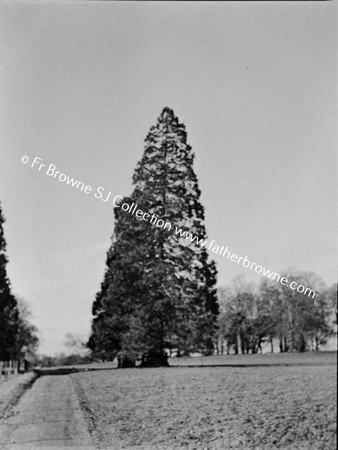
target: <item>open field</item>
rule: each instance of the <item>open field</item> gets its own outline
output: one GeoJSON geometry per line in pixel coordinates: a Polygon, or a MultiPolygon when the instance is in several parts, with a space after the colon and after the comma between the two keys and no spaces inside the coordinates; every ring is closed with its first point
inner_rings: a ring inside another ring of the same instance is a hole
{"type": "MultiPolygon", "coordinates": [[[[261,449],[268,450],[276,448],[290,449],[323,449],[332,450],[336,448],[335,406],[336,402],[336,369],[333,355],[326,355],[326,363],[320,364],[320,360],[312,361],[314,365],[245,367],[179,367],[151,369],[127,369],[77,373],[70,376],[74,383],[94,441],[98,447],[114,449],[131,448],[148,449],[261,449]]],[[[309,358],[318,358],[313,355],[301,355],[302,363],[309,362],[309,358]]],[[[285,356],[276,356],[275,363],[285,356]]],[[[295,362],[299,357],[288,355],[295,362]]]]}
{"type": "Polygon", "coordinates": [[[7,378],[3,377],[0,377],[0,419],[5,417],[9,411],[16,403],[20,398],[25,391],[34,381],[36,377],[35,373],[29,372],[31,373],[12,375],[7,378]]]}
{"type": "Polygon", "coordinates": [[[326,365],[337,364],[337,352],[308,352],[304,353],[275,353],[235,355],[234,354],[221,356],[195,357],[191,358],[192,357],[170,358],[170,366],[186,366],[202,365],[207,366],[212,365],[220,366],[224,365],[231,366],[239,366],[278,365],[326,365]]]}
{"type": "MultiPolygon", "coordinates": [[[[169,358],[169,365],[173,367],[182,366],[232,366],[236,367],[247,366],[272,366],[287,365],[291,366],[326,365],[337,365],[337,352],[333,351],[331,352],[318,352],[296,353],[275,353],[239,355],[210,356],[204,357],[199,356],[193,357],[178,357],[169,358]]],[[[107,370],[117,368],[117,360],[113,362],[96,362],[88,364],[82,364],[36,369],[42,374],[53,374],[57,371],[67,373],[74,371],[99,370],[107,370]]]]}
{"type": "Polygon", "coordinates": [[[110,363],[63,368],[49,369],[50,375],[40,377],[34,382],[35,375],[31,373],[0,380],[0,447],[7,450],[30,448],[66,447],[149,450],[162,449],[211,449],[267,450],[278,449],[335,449],[336,429],[335,421],[336,385],[336,353],[308,354],[299,355],[295,354],[279,355],[258,355],[197,358],[179,358],[171,360],[172,368],[142,369],[114,369],[110,363]],[[181,366],[174,366],[174,362],[180,362],[181,366]]]}

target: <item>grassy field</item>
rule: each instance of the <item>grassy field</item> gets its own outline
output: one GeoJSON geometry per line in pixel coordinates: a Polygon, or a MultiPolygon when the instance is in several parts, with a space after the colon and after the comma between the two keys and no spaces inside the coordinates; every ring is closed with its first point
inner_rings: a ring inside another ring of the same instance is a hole
{"type": "Polygon", "coordinates": [[[337,364],[337,352],[308,352],[304,353],[273,353],[257,354],[233,355],[235,354],[220,356],[198,357],[188,357],[174,358],[170,359],[170,365],[174,366],[215,365],[242,366],[271,365],[333,365],[337,364]]]}
{"type": "MultiPolygon", "coordinates": [[[[102,448],[118,449],[135,448],[148,450],[157,449],[261,449],[268,450],[277,448],[290,449],[325,449],[332,450],[336,448],[335,406],[336,402],[336,368],[333,364],[334,356],[319,357],[314,362],[309,354],[307,358],[301,355],[301,366],[269,365],[258,367],[178,367],[151,369],[128,369],[78,373],[71,375],[86,413],[89,426],[96,444],[102,448]]],[[[289,359],[283,358],[284,364],[297,362],[296,356],[289,355],[289,359]]],[[[268,360],[274,364],[282,359],[276,355],[268,360]]],[[[209,359],[204,357],[204,365],[209,359]]],[[[238,362],[241,358],[231,358],[238,362]]],[[[200,364],[200,359],[193,358],[200,364]]],[[[216,365],[216,360],[209,361],[216,365]]],[[[255,360],[261,360],[264,355],[255,360]]]]}
{"type": "Polygon", "coordinates": [[[25,391],[34,381],[36,377],[34,373],[31,373],[12,375],[7,378],[3,377],[0,377],[0,419],[5,418],[8,412],[13,405],[15,405],[21,396],[25,391]]]}

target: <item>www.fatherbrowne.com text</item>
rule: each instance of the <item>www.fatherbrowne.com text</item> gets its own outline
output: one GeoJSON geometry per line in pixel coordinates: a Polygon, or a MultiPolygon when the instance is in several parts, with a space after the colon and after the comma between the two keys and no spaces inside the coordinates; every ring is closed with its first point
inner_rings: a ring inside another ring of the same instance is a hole
{"type": "MultiPolygon", "coordinates": [[[[268,278],[281,283],[281,285],[289,287],[291,289],[308,296],[314,298],[316,293],[315,291],[293,281],[289,283],[288,279],[282,275],[282,277],[277,273],[265,268],[258,264],[249,260],[247,256],[243,257],[231,252],[227,246],[218,246],[214,240],[209,241],[198,237],[187,231],[175,226],[174,231],[176,235],[209,250],[213,253],[226,258],[232,262],[239,264],[250,270],[254,270],[257,274],[261,274],[268,278]]],[[[112,201],[113,205],[120,208],[124,211],[136,216],[137,219],[148,221],[157,227],[165,229],[169,232],[172,228],[172,224],[170,222],[160,219],[154,214],[147,213],[138,208],[137,204],[122,203],[123,197],[117,194],[112,201]]]]}

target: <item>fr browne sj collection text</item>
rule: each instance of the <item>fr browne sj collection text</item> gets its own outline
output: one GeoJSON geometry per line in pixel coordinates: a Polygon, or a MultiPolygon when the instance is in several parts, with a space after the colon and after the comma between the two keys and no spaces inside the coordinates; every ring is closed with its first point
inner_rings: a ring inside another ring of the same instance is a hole
{"type": "MultiPolygon", "coordinates": [[[[87,185],[81,181],[71,177],[61,172],[57,169],[55,164],[51,163],[48,166],[42,162],[42,158],[35,156],[30,165],[31,168],[34,168],[38,171],[44,173],[48,176],[79,190],[87,194],[94,193],[94,197],[106,203],[110,198],[113,192],[105,192],[104,187],[100,186],[95,189],[93,189],[91,185],[87,185]]],[[[26,164],[30,163],[28,155],[24,155],[21,159],[22,164],[26,164]]],[[[118,195],[113,198],[113,202],[114,206],[118,206],[117,203],[118,199],[120,200],[124,197],[118,195]]]]}

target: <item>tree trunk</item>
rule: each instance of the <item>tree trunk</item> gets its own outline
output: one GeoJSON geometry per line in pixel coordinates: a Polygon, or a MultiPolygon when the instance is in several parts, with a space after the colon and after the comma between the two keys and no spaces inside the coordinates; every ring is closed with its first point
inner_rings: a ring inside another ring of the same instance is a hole
{"type": "Polygon", "coordinates": [[[319,341],[317,337],[315,339],[315,347],[316,351],[319,351],[319,341]]]}
{"type": "Polygon", "coordinates": [[[300,337],[299,351],[301,352],[305,352],[306,350],[306,341],[303,335],[303,333],[300,337]]]}
{"type": "Polygon", "coordinates": [[[140,367],[167,367],[169,366],[167,353],[163,352],[151,352],[144,354],[142,357],[142,361],[140,367]]]}
{"type": "Polygon", "coordinates": [[[273,338],[270,337],[270,343],[271,353],[274,353],[273,338]]]}
{"type": "Polygon", "coordinates": [[[287,337],[284,337],[284,352],[288,352],[289,350],[287,342],[287,337]]]}
{"type": "Polygon", "coordinates": [[[234,349],[236,356],[239,352],[239,338],[237,334],[236,337],[234,344],[234,349]]]}
{"type": "Polygon", "coordinates": [[[135,361],[131,359],[126,356],[119,356],[117,357],[118,361],[118,368],[132,368],[136,366],[135,361]]]}
{"type": "Polygon", "coordinates": [[[240,343],[241,353],[244,354],[245,354],[245,345],[244,341],[239,333],[238,338],[238,339],[240,343]]]}
{"type": "Polygon", "coordinates": [[[291,351],[298,349],[296,348],[296,344],[295,341],[296,341],[295,336],[294,330],[292,328],[291,335],[291,351]]]}
{"type": "Polygon", "coordinates": [[[257,350],[257,354],[259,350],[260,354],[262,354],[262,340],[260,337],[258,340],[257,350]]]}

